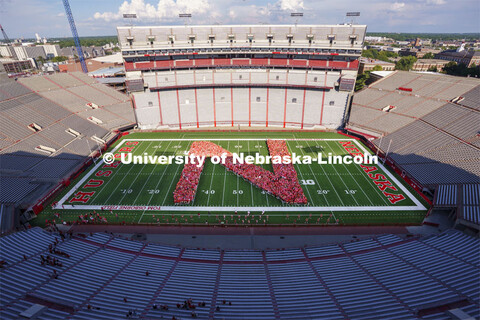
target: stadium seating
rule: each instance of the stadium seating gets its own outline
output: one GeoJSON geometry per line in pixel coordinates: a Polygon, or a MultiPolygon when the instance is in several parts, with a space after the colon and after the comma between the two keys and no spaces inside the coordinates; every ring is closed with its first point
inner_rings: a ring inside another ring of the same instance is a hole
{"type": "Polygon", "coordinates": [[[339,72],[289,70],[289,72],[272,70],[263,70],[221,69],[219,70],[179,71],[169,71],[144,74],[144,80],[150,90],[144,93],[134,93],[138,124],[143,129],[169,128],[208,127],[245,125],[250,126],[267,126],[309,128],[321,126],[335,129],[342,123],[349,94],[333,90],[315,90],[326,86],[333,89],[340,76],[339,72]],[[254,86],[271,86],[280,87],[258,88],[254,86]],[[188,88],[202,85],[208,87],[188,88]],[[304,90],[308,86],[309,90],[304,90]]]}
{"type": "Polygon", "coordinates": [[[392,235],[384,235],[342,244],[292,249],[259,251],[213,250],[174,247],[134,241],[99,233],[83,238],[67,238],[62,240],[56,235],[36,228],[0,238],[2,249],[0,259],[5,262],[0,270],[2,278],[0,318],[5,319],[17,319],[19,314],[34,303],[47,305],[48,309],[37,319],[119,319],[131,312],[133,318],[190,318],[192,311],[200,318],[251,319],[413,319],[448,319],[444,309],[458,307],[473,317],[477,317],[480,298],[477,286],[477,277],[480,264],[479,240],[454,230],[423,238],[405,239],[392,235]],[[45,259],[47,255],[57,258],[63,266],[41,265],[41,255],[45,259]],[[63,253],[49,253],[49,246],[57,241],[56,249],[63,253]]]}
{"type": "Polygon", "coordinates": [[[446,183],[478,183],[480,176],[479,164],[480,152],[480,139],[478,135],[478,124],[480,120],[480,112],[476,107],[478,103],[474,100],[478,93],[478,79],[460,78],[456,77],[397,71],[391,75],[374,83],[367,88],[355,94],[347,128],[379,137],[371,141],[384,152],[388,150],[390,158],[398,165],[424,186],[433,186],[446,183]],[[400,87],[409,88],[411,92],[396,90],[400,87]],[[388,106],[392,106],[387,113],[384,109],[388,106]]]}
{"type": "Polygon", "coordinates": [[[0,86],[0,168],[2,188],[2,203],[16,203],[28,196],[31,204],[40,196],[83,164],[89,155],[100,147],[97,140],[91,139],[95,137],[107,141],[115,136],[110,133],[118,129],[134,125],[135,119],[129,98],[115,90],[97,83],[91,78],[80,73],[67,73],[44,76],[34,76],[20,79],[16,82],[12,80],[5,80],[0,86]],[[86,106],[91,101],[100,107],[93,109],[86,106]],[[11,192],[3,192],[3,185],[11,188],[11,192]],[[101,121],[100,123],[89,121],[92,116],[101,121]]]}

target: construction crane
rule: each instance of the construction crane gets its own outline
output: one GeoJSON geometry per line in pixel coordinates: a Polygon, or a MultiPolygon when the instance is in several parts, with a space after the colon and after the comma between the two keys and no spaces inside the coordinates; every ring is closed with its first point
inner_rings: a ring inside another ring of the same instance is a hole
{"type": "Polygon", "coordinates": [[[86,64],[80,42],[76,27],[74,20],[68,0],[63,0],[63,2],[68,20],[70,25],[75,44],[78,56],[82,69],[83,73],[88,73],[87,65],[86,64]]]}
{"type": "Polygon", "coordinates": [[[18,58],[14,48],[12,44],[11,46],[11,42],[3,28],[1,24],[0,27],[0,29],[3,35],[5,41],[7,45],[7,47],[11,47],[10,53],[11,53],[13,59],[19,60],[18,59],[18,58]]]}

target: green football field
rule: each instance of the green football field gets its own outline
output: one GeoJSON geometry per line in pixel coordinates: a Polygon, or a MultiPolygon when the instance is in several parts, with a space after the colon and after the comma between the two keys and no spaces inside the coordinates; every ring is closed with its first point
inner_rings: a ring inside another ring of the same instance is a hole
{"type": "MultiPolygon", "coordinates": [[[[101,159],[97,159],[96,163],[91,166],[55,199],[55,207],[45,210],[42,214],[47,220],[55,211],[64,221],[75,221],[80,214],[96,211],[106,217],[108,223],[160,223],[253,225],[258,224],[340,224],[344,225],[361,224],[419,224],[427,212],[426,203],[399,176],[379,163],[368,168],[355,164],[294,164],[301,187],[308,201],[308,205],[294,205],[285,203],[218,164],[213,164],[207,159],[200,178],[194,202],[186,205],[174,205],[173,194],[183,169],[184,164],[123,164],[117,159],[113,165],[108,165],[101,159]]],[[[358,141],[336,133],[250,132],[182,132],[176,133],[137,133],[126,135],[111,147],[109,151],[116,155],[127,147],[131,155],[172,156],[186,156],[193,141],[209,141],[233,153],[243,153],[247,155],[269,155],[266,139],[285,140],[290,153],[302,156],[310,155],[315,161],[321,153],[324,159],[330,155],[347,155],[346,146],[363,152],[368,150],[358,141]]],[[[258,164],[267,170],[273,171],[271,164],[258,164]]]]}

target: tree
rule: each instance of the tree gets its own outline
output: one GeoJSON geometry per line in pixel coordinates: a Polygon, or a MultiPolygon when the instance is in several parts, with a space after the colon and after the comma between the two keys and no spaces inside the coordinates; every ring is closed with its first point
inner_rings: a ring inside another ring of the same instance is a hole
{"type": "Polygon", "coordinates": [[[372,71],[382,71],[383,70],[382,66],[378,65],[375,65],[372,69],[372,71]]]}
{"type": "Polygon", "coordinates": [[[378,57],[378,51],[374,49],[367,49],[362,52],[362,57],[364,57],[372,59],[377,59],[378,57]]]}
{"type": "Polygon", "coordinates": [[[56,56],[58,57],[54,57],[50,60],[53,62],[62,62],[68,60],[68,57],[64,56],[56,56]]]}
{"type": "Polygon", "coordinates": [[[362,89],[366,84],[370,77],[370,72],[367,71],[362,74],[359,74],[357,77],[355,85],[355,91],[358,91],[362,89]]]}
{"type": "Polygon", "coordinates": [[[434,54],[430,52],[427,53],[422,57],[419,59],[432,59],[434,58],[434,54]]]}
{"type": "MultiPolygon", "coordinates": [[[[117,36],[101,36],[99,37],[81,37],[80,39],[82,47],[83,46],[102,46],[113,42],[114,43],[118,41],[118,40],[117,36]]],[[[58,43],[61,48],[75,46],[75,44],[73,38],[61,38],[58,43]]],[[[56,39],[51,39],[54,40],[56,39]]]]}
{"type": "Polygon", "coordinates": [[[395,66],[395,69],[398,70],[408,71],[412,69],[413,67],[413,66],[417,60],[417,58],[413,56],[405,56],[398,60],[395,66]]]}
{"type": "Polygon", "coordinates": [[[445,65],[443,69],[443,72],[450,75],[460,76],[464,76],[464,77],[468,76],[475,77],[480,77],[480,69],[474,64],[469,68],[464,64],[462,63],[458,64],[453,61],[451,61],[445,65]]]}
{"type": "Polygon", "coordinates": [[[438,72],[437,66],[432,66],[426,71],[433,72],[438,72]]]}
{"type": "Polygon", "coordinates": [[[36,58],[37,62],[39,62],[43,65],[45,63],[45,59],[41,56],[39,56],[36,58]]]}
{"type": "Polygon", "coordinates": [[[390,58],[397,57],[399,56],[396,52],[386,51],[379,51],[375,49],[367,49],[362,52],[362,56],[367,58],[389,62],[390,62],[390,58]]]}

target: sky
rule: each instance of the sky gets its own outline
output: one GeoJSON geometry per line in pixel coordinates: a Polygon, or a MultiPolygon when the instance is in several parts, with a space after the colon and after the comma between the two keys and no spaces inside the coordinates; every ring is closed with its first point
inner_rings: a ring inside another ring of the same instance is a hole
{"type": "MultiPolygon", "coordinates": [[[[304,17],[298,20],[298,24],[334,24],[346,22],[345,13],[351,11],[359,11],[362,15],[355,22],[367,25],[370,32],[455,33],[480,32],[480,0],[397,0],[393,1],[373,0],[264,0],[257,1],[251,0],[70,0],[70,4],[80,36],[116,35],[116,26],[130,23],[122,18],[122,13],[136,13],[138,17],[134,25],[164,25],[185,24],[178,17],[178,13],[191,13],[192,17],[188,24],[287,24],[296,22],[290,16],[290,12],[304,12],[304,17]]],[[[34,38],[36,33],[43,37],[71,37],[71,33],[65,13],[62,0],[0,0],[0,22],[10,38],[34,38]]]]}

